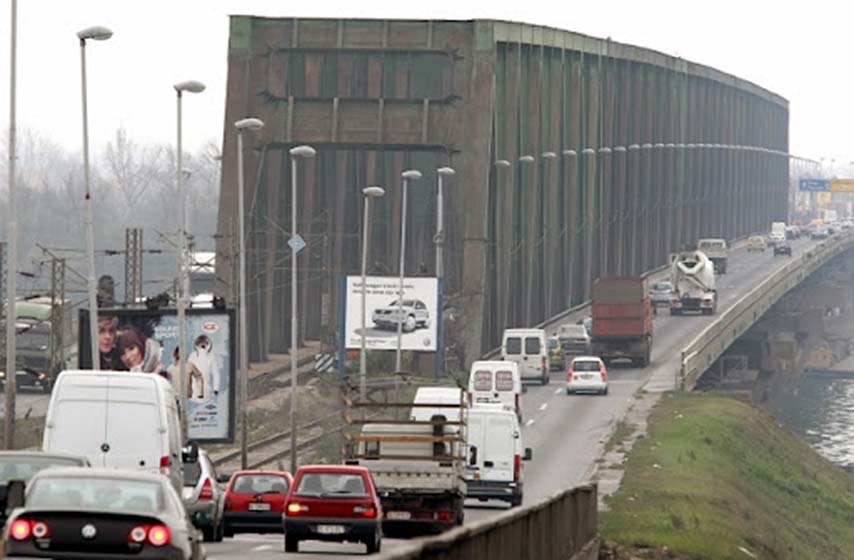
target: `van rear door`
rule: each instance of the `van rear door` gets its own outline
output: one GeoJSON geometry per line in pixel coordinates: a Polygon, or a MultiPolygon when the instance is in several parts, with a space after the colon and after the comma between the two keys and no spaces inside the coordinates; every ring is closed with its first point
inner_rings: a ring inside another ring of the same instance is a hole
{"type": "Polygon", "coordinates": [[[44,447],[44,451],[55,452],[63,452],[85,456],[93,466],[106,466],[104,453],[101,448],[105,440],[106,428],[106,403],[102,401],[96,401],[85,399],[60,399],[54,403],[49,419],[48,434],[44,447]]]}
{"type": "Polygon", "coordinates": [[[513,480],[515,440],[515,426],[513,421],[514,417],[506,414],[495,414],[486,416],[486,428],[484,432],[484,446],[478,450],[479,460],[482,464],[481,473],[481,479],[487,481],[495,481],[508,482],[513,480]]]}
{"type": "Polygon", "coordinates": [[[104,444],[106,466],[141,470],[159,474],[162,456],[170,462],[168,447],[164,445],[167,436],[161,429],[161,421],[160,412],[154,402],[121,400],[111,398],[107,407],[107,432],[104,444]]]}

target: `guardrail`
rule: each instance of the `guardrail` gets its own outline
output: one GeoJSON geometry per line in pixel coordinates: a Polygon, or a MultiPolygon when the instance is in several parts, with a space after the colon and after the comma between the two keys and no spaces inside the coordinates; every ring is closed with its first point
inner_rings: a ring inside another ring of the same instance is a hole
{"type": "Polygon", "coordinates": [[[675,373],[675,385],[683,391],[693,390],[699,378],[730,345],[747,331],[764,313],[786,293],[828,261],[844,251],[854,246],[854,235],[848,232],[844,232],[794,258],[743,296],[727,310],[720,314],[719,318],[700,333],[682,350],[680,366],[675,373]]]}
{"type": "Polygon", "coordinates": [[[383,558],[394,560],[430,559],[435,560],[515,560],[526,558],[542,560],[592,560],[598,557],[598,535],[597,488],[595,484],[569,489],[541,503],[513,509],[489,519],[463,526],[386,555],[383,558]]]}

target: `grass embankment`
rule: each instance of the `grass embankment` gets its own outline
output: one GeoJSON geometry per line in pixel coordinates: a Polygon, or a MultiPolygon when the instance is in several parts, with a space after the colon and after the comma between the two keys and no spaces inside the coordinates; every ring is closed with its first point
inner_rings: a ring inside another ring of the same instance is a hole
{"type": "Polygon", "coordinates": [[[628,456],[620,489],[607,502],[609,511],[600,514],[600,531],[604,539],[629,547],[646,548],[666,547],[681,557],[703,559],[833,559],[854,558],[854,476],[823,459],[797,436],[779,427],[772,417],[748,404],[722,396],[681,394],[664,396],[653,411],[649,423],[649,436],[638,441],[628,456]]]}
{"type": "MultiPolygon", "coordinates": [[[[45,417],[41,417],[18,418],[15,423],[15,428],[14,449],[29,449],[36,448],[41,449],[44,430],[45,417]]],[[[6,449],[6,444],[3,430],[0,430],[0,448],[6,449]]],[[[0,425],[4,421],[4,417],[0,416],[0,425]]]]}

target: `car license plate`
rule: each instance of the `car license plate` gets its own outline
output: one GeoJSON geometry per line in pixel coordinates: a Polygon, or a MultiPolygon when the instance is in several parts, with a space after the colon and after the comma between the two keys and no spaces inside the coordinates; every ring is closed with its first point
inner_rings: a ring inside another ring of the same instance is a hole
{"type": "Polygon", "coordinates": [[[394,520],[407,520],[411,518],[411,512],[403,511],[390,511],[386,515],[387,519],[394,520]]]}
{"type": "Polygon", "coordinates": [[[594,377],[593,374],[584,374],[583,377],[585,380],[589,380],[593,378],[594,377]]]}
{"type": "Polygon", "coordinates": [[[345,527],[341,525],[317,525],[317,533],[327,535],[337,535],[345,533],[345,527]]]}
{"type": "Polygon", "coordinates": [[[250,503],[248,507],[249,511],[270,511],[270,504],[266,503],[250,503]]]}

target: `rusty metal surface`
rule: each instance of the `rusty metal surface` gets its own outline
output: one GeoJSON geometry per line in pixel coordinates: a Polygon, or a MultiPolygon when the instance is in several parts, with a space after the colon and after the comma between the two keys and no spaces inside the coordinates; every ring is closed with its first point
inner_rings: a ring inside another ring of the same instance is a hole
{"type": "MultiPolygon", "coordinates": [[[[232,17],[219,233],[229,235],[236,220],[236,165],[234,121],[249,115],[262,118],[267,126],[247,143],[246,164],[249,235],[250,336],[253,360],[269,352],[287,352],[289,255],[290,163],[286,149],[307,142],[319,149],[317,160],[304,163],[298,187],[301,222],[296,226],[309,245],[300,255],[301,331],[306,338],[333,340],[338,322],[338,278],[359,272],[361,188],[378,183],[388,192],[375,206],[369,267],[373,274],[396,274],[400,220],[400,172],[411,167],[422,170],[424,179],[411,187],[406,267],[408,275],[434,273],[436,168],[449,164],[458,170],[446,194],[446,296],[457,320],[445,330],[468,362],[496,343],[504,327],[533,325],[587,298],[593,279],[605,274],[636,274],[664,263],[669,252],[700,237],[736,238],[786,216],[788,158],[773,153],[713,146],[740,145],[788,151],[788,106],[785,100],[757,86],[711,68],[640,48],[553,29],[508,22],[482,21],[305,20],[232,17]]],[[[230,267],[233,243],[223,236],[217,266],[230,267]]]]}

